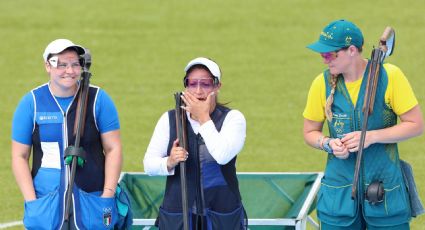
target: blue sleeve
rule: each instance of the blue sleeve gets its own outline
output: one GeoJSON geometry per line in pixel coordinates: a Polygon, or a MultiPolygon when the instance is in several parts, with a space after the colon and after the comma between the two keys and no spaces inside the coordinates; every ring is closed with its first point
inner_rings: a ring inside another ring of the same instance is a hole
{"type": "Polygon", "coordinates": [[[97,98],[95,112],[96,116],[96,120],[99,130],[101,134],[111,131],[120,129],[120,125],[117,110],[112,100],[108,94],[103,90],[99,88],[99,92],[97,98]]]}
{"type": "Polygon", "coordinates": [[[34,103],[32,93],[28,93],[22,98],[17,107],[14,114],[12,124],[12,140],[16,141],[23,144],[32,145],[32,134],[34,126],[34,103]]]}

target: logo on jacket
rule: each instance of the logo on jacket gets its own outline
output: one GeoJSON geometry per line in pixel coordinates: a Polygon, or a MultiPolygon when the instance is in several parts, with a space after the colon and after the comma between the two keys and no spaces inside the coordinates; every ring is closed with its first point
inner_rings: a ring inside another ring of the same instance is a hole
{"type": "Polygon", "coordinates": [[[104,208],[103,211],[103,224],[107,227],[109,227],[112,221],[112,213],[111,208],[104,208]]]}
{"type": "Polygon", "coordinates": [[[62,123],[63,121],[63,114],[60,112],[36,112],[36,122],[39,124],[45,124],[62,123]]]}

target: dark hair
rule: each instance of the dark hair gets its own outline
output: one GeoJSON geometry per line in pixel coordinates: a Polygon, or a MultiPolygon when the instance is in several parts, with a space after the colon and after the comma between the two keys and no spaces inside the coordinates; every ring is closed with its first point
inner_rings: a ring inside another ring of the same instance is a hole
{"type": "MultiPolygon", "coordinates": [[[[353,46],[357,48],[359,53],[363,52],[362,51],[362,47],[358,47],[354,45],[353,46]]],[[[349,48],[351,46],[346,47],[342,48],[343,49],[345,50],[349,48]]]]}
{"type": "Polygon", "coordinates": [[[50,54],[52,53],[48,54],[46,61],[47,60],[48,60],[54,55],[60,54],[65,52],[68,51],[75,51],[77,54],[78,56],[78,50],[74,47],[69,47],[60,52],[56,54],[50,54]]]}
{"type": "Polygon", "coordinates": [[[356,49],[357,48],[359,53],[363,52],[362,51],[362,48],[364,47],[357,47],[356,45],[356,49]]]}
{"type": "Polygon", "coordinates": [[[192,66],[186,71],[186,73],[185,77],[187,77],[193,70],[198,69],[203,69],[205,70],[209,73],[211,78],[215,78],[208,68],[205,66],[201,64],[196,64],[192,66]]]}
{"type": "MultiPolygon", "coordinates": [[[[354,45],[353,46],[357,48],[359,53],[363,52],[362,51],[362,47],[358,47],[354,45]]],[[[351,46],[347,46],[345,47],[344,47],[336,51],[342,50],[346,50],[351,46]]]]}

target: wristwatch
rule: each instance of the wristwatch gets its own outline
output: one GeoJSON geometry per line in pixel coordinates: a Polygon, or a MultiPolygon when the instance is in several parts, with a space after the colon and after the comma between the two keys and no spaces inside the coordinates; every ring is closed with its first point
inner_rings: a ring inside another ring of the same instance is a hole
{"type": "Polygon", "coordinates": [[[332,139],[333,138],[328,138],[328,140],[327,138],[323,144],[323,150],[330,154],[333,154],[333,150],[330,146],[330,142],[332,139]]]}

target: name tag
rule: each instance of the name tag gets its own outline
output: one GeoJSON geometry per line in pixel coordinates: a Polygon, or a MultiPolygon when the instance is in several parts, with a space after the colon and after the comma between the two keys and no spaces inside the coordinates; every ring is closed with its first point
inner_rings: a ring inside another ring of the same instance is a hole
{"type": "Polygon", "coordinates": [[[63,116],[61,112],[37,112],[36,115],[36,122],[39,124],[48,124],[59,123],[63,123],[63,116]]]}

